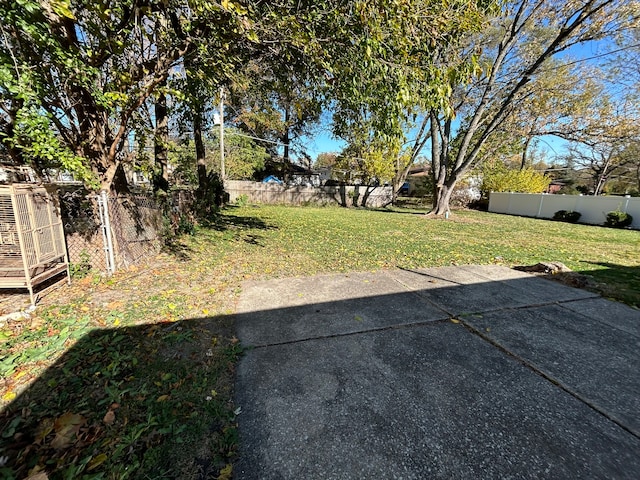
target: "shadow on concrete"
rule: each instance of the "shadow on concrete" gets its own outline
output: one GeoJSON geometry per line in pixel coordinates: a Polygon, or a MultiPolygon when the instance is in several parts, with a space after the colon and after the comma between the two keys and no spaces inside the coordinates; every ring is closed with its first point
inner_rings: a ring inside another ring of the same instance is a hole
{"type": "Polygon", "coordinates": [[[23,478],[38,464],[54,478],[92,476],[151,478],[215,478],[233,453],[237,441],[235,423],[240,425],[241,454],[234,469],[235,478],[458,478],[497,477],[540,478],[581,477],[636,478],[640,472],[640,397],[638,312],[587,293],[513,271],[469,268],[367,273],[247,283],[236,315],[126,328],[95,330],[83,336],[0,414],[0,457],[4,457],[0,473],[23,478]],[[236,405],[225,402],[239,348],[233,341],[215,349],[216,339],[231,338],[235,328],[246,353],[238,366],[236,405]]]}

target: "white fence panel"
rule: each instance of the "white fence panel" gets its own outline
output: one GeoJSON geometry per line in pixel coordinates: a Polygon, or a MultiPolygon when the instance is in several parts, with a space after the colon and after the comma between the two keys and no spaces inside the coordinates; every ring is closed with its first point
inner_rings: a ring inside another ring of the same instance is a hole
{"type": "Polygon", "coordinates": [[[626,207],[626,212],[633,217],[633,222],[632,224],[633,228],[640,229],[640,198],[629,198],[626,207]]]}
{"type": "Polygon", "coordinates": [[[491,193],[489,201],[489,212],[509,214],[509,202],[511,195],[507,193],[491,193]]]}
{"type": "Polygon", "coordinates": [[[578,210],[582,215],[580,219],[581,222],[593,224],[603,224],[606,220],[607,213],[621,208],[624,203],[625,197],[602,197],[584,196],[578,210]]]}
{"type": "Polygon", "coordinates": [[[510,210],[515,211],[521,212],[520,214],[524,216],[534,217],[538,216],[539,206],[540,208],[540,203],[539,199],[531,198],[529,195],[520,193],[514,193],[511,197],[509,206],[510,210]]]}
{"type": "Polygon", "coordinates": [[[575,211],[581,213],[580,222],[597,225],[605,224],[607,212],[618,210],[628,213],[633,217],[632,228],[640,230],[640,198],[636,198],[616,196],[589,196],[567,195],[539,194],[507,193],[490,193],[489,210],[491,212],[551,219],[558,210],[575,211]]]}
{"type": "Polygon", "coordinates": [[[580,211],[578,206],[582,197],[572,195],[568,196],[562,195],[546,195],[540,194],[535,197],[539,197],[542,204],[539,214],[535,216],[542,218],[553,218],[554,214],[559,210],[574,211],[580,211]]]}

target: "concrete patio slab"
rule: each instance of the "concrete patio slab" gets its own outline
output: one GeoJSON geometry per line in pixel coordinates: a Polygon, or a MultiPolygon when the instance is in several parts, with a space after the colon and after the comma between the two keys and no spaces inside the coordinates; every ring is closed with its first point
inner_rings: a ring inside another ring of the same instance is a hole
{"type": "Polygon", "coordinates": [[[254,346],[268,345],[386,328],[396,325],[406,325],[446,319],[451,315],[431,304],[422,302],[415,293],[409,291],[386,275],[354,274],[334,276],[319,276],[308,279],[277,280],[272,282],[252,282],[247,284],[239,302],[236,326],[238,337],[243,343],[254,346]],[[283,310],[278,307],[289,305],[286,311],[286,321],[283,321],[283,310]],[[420,308],[416,308],[416,302],[420,303],[420,308]]]}
{"type": "MultiPolygon", "coordinates": [[[[483,335],[535,368],[607,416],[640,437],[640,357],[639,353],[640,338],[611,327],[607,322],[585,316],[557,304],[542,307],[496,312],[465,318],[464,322],[470,324],[483,335]]],[[[636,312],[636,322],[640,323],[640,312],[636,312]]]]}
{"type": "Polygon", "coordinates": [[[235,469],[237,479],[341,479],[386,478],[418,479],[433,478],[636,478],[640,470],[640,440],[459,325],[439,323],[421,326],[315,340],[252,350],[244,357],[239,370],[238,400],[243,412],[239,415],[241,438],[240,461],[235,469]]]}
{"type": "Polygon", "coordinates": [[[639,340],[635,333],[640,322],[640,312],[542,278],[496,266],[485,267],[468,266],[327,276],[246,283],[239,303],[238,336],[247,350],[238,367],[236,402],[239,406],[240,459],[233,471],[236,479],[467,478],[640,478],[640,419],[639,340]],[[619,320],[605,319],[607,312],[615,312],[619,320]]]}
{"type": "Polygon", "coordinates": [[[576,302],[568,302],[563,304],[563,307],[590,318],[606,324],[621,331],[634,336],[640,339],[640,324],[639,311],[621,303],[609,301],[600,297],[576,302]]]}

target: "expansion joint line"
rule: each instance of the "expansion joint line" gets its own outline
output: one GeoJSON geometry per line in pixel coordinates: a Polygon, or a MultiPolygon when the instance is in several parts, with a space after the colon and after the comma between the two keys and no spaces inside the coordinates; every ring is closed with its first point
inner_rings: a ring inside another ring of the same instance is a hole
{"type": "Polygon", "coordinates": [[[525,367],[579,401],[608,420],[612,422],[622,429],[636,438],[640,440],[640,433],[634,431],[613,417],[583,396],[579,392],[575,391],[562,383],[561,381],[546,373],[522,357],[511,351],[495,340],[487,336],[479,329],[465,322],[463,318],[456,318],[469,332],[479,337],[508,356],[512,358],[525,367]]]}

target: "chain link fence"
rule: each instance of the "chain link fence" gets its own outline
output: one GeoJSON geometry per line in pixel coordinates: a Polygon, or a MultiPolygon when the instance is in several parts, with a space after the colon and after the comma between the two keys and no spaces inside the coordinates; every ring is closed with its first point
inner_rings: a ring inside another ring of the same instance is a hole
{"type": "Polygon", "coordinates": [[[85,189],[70,189],[66,187],[57,191],[63,225],[66,239],[68,255],[72,273],[82,272],[86,273],[90,270],[106,272],[107,268],[105,247],[100,230],[101,226],[100,219],[97,209],[97,196],[89,194],[85,189]]]}
{"type": "MultiPolygon", "coordinates": [[[[83,276],[91,271],[107,273],[135,264],[157,253],[174,232],[184,231],[184,225],[194,224],[194,191],[187,189],[172,192],[159,200],[150,192],[138,192],[127,195],[114,196],[96,195],[77,185],[45,185],[47,191],[58,207],[64,231],[71,274],[83,276]]],[[[4,290],[0,291],[0,324],[2,315],[20,310],[28,305],[29,295],[20,290],[4,290]]]]}
{"type": "Polygon", "coordinates": [[[193,192],[189,190],[174,191],[161,200],[156,199],[150,192],[144,192],[113,196],[102,196],[102,200],[106,200],[107,206],[100,215],[100,195],[92,194],[81,188],[72,189],[65,187],[57,191],[67,244],[68,253],[72,272],[84,273],[91,270],[103,272],[108,272],[135,264],[148,257],[157,254],[168,236],[175,232],[182,219],[190,217],[193,206],[193,192]],[[110,258],[115,261],[115,265],[110,265],[110,258]],[[112,237],[107,241],[108,233],[112,237]],[[109,217],[104,218],[105,212],[109,217]]]}

